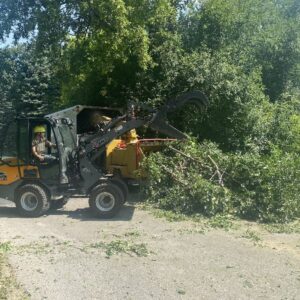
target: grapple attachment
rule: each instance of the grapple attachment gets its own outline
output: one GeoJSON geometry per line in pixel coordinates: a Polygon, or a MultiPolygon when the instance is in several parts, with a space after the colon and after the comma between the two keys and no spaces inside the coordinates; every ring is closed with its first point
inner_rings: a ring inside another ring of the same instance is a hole
{"type": "Polygon", "coordinates": [[[168,101],[161,109],[154,114],[148,125],[152,129],[162,133],[170,137],[178,139],[183,139],[187,138],[187,135],[183,133],[168,123],[168,114],[176,111],[183,108],[188,104],[192,104],[196,106],[201,109],[204,109],[208,104],[208,100],[206,96],[202,92],[198,91],[194,91],[192,92],[188,92],[168,101]]]}

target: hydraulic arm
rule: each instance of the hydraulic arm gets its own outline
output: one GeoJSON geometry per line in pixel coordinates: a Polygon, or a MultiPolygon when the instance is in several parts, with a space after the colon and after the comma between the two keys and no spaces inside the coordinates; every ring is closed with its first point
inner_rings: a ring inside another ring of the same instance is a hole
{"type": "Polygon", "coordinates": [[[206,96],[201,92],[196,91],[185,93],[176,98],[169,101],[157,111],[146,106],[132,105],[128,113],[122,116],[112,119],[103,130],[85,139],[84,145],[81,149],[85,156],[88,156],[93,163],[102,154],[105,149],[105,146],[118,137],[131,130],[142,126],[146,126],[154,130],[176,139],[185,139],[187,136],[183,133],[168,123],[167,115],[183,107],[187,104],[194,104],[202,109],[207,105],[208,101],[206,96]]]}
{"type": "Polygon", "coordinates": [[[106,146],[115,139],[121,136],[132,129],[136,129],[142,126],[146,126],[154,130],[162,133],[170,137],[178,139],[184,139],[188,137],[183,133],[168,123],[167,115],[185,106],[186,104],[191,103],[196,105],[201,109],[205,107],[208,102],[206,96],[202,93],[198,91],[189,92],[169,101],[163,106],[159,110],[155,110],[144,105],[131,105],[129,111],[123,115],[113,119],[103,128],[98,132],[87,137],[80,142],[78,153],[80,173],[83,179],[83,188],[86,190],[95,185],[100,178],[105,178],[102,168],[95,162],[102,157],[106,149],[106,146]]]}

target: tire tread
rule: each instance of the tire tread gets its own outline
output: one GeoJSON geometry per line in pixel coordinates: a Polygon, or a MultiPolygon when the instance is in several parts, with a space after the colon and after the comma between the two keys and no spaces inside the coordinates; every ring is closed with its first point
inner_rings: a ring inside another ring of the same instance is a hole
{"type": "Polygon", "coordinates": [[[94,215],[94,216],[106,219],[114,217],[119,211],[121,207],[124,202],[124,195],[121,189],[115,184],[111,182],[105,182],[96,186],[92,191],[89,198],[89,205],[91,210],[94,215]],[[112,191],[115,195],[115,199],[116,203],[114,207],[111,211],[105,212],[101,211],[96,207],[95,203],[95,199],[99,192],[100,192],[106,189],[112,191]]]}
{"type": "Polygon", "coordinates": [[[16,206],[20,214],[25,217],[38,217],[46,213],[49,209],[50,208],[50,204],[47,193],[44,188],[36,184],[31,184],[27,183],[29,184],[22,185],[18,190],[16,194],[16,206]],[[39,199],[40,203],[37,208],[37,209],[31,212],[27,211],[25,211],[22,207],[20,203],[21,194],[25,192],[25,191],[29,191],[37,195],[39,199]]]}

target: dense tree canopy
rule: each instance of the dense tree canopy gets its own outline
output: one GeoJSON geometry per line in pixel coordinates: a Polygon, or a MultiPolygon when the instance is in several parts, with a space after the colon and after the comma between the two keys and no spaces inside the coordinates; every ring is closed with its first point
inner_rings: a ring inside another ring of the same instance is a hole
{"type": "MultiPolygon", "coordinates": [[[[52,110],[55,103],[59,101],[60,91],[60,86],[58,81],[55,77],[56,73],[55,69],[49,60],[47,55],[38,57],[35,56],[30,47],[22,46],[11,49],[2,49],[0,52],[0,64],[1,68],[0,72],[1,84],[0,90],[2,107],[8,107],[12,115],[24,115],[22,116],[42,115],[52,110]]],[[[7,114],[7,109],[3,109],[3,113],[7,114]]]]}
{"type": "MultiPolygon", "coordinates": [[[[242,1],[238,0],[182,1],[160,0],[150,1],[112,0],[108,1],[92,0],[77,1],[71,0],[15,1],[3,0],[0,4],[0,38],[4,38],[12,32],[16,40],[23,38],[35,40],[37,52],[49,48],[59,61],[63,60],[66,82],[63,88],[63,102],[69,102],[71,97],[74,101],[92,102],[103,101],[106,97],[111,100],[131,92],[134,85],[139,85],[140,72],[143,76],[146,70],[152,70],[157,76],[161,67],[165,60],[172,59],[174,64],[180,65],[185,54],[208,52],[213,55],[222,55],[231,64],[241,67],[244,73],[248,74],[256,70],[260,71],[266,94],[274,101],[278,101],[283,93],[299,87],[299,62],[300,58],[299,35],[300,30],[299,19],[299,2],[295,0],[242,1]],[[74,95],[78,95],[78,99],[73,99],[74,95]],[[122,93],[115,92],[121,89],[122,93]]],[[[147,86],[143,89],[148,90],[151,86],[147,77],[147,86]]],[[[155,83],[162,78],[154,77],[155,83]]],[[[154,98],[152,94],[147,98],[154,98]]]]}

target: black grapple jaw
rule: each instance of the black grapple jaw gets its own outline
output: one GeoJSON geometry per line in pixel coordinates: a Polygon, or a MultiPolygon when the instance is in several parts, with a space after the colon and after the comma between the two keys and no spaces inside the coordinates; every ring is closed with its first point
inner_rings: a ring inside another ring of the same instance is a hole
{"type": "Polygon", "coordinates": [[[186,104],[193,104],[197,106],[201,109],[205,109],[208,104],[208,100],[206,96],[202,92],[198,91],[194,91],[192,92],[188,92],[168,101],[165,105],[161,107],[161,109],[154,114],[152,118],[148,124],[148,128],[149,127],[154,130],[164,134],[170,137],[178,139],[183,139],[187,138],[187,135],[177,129],[168,123],[168,119],[167,117],[168,113],[171,113],[183,108],[186,104]]]}

